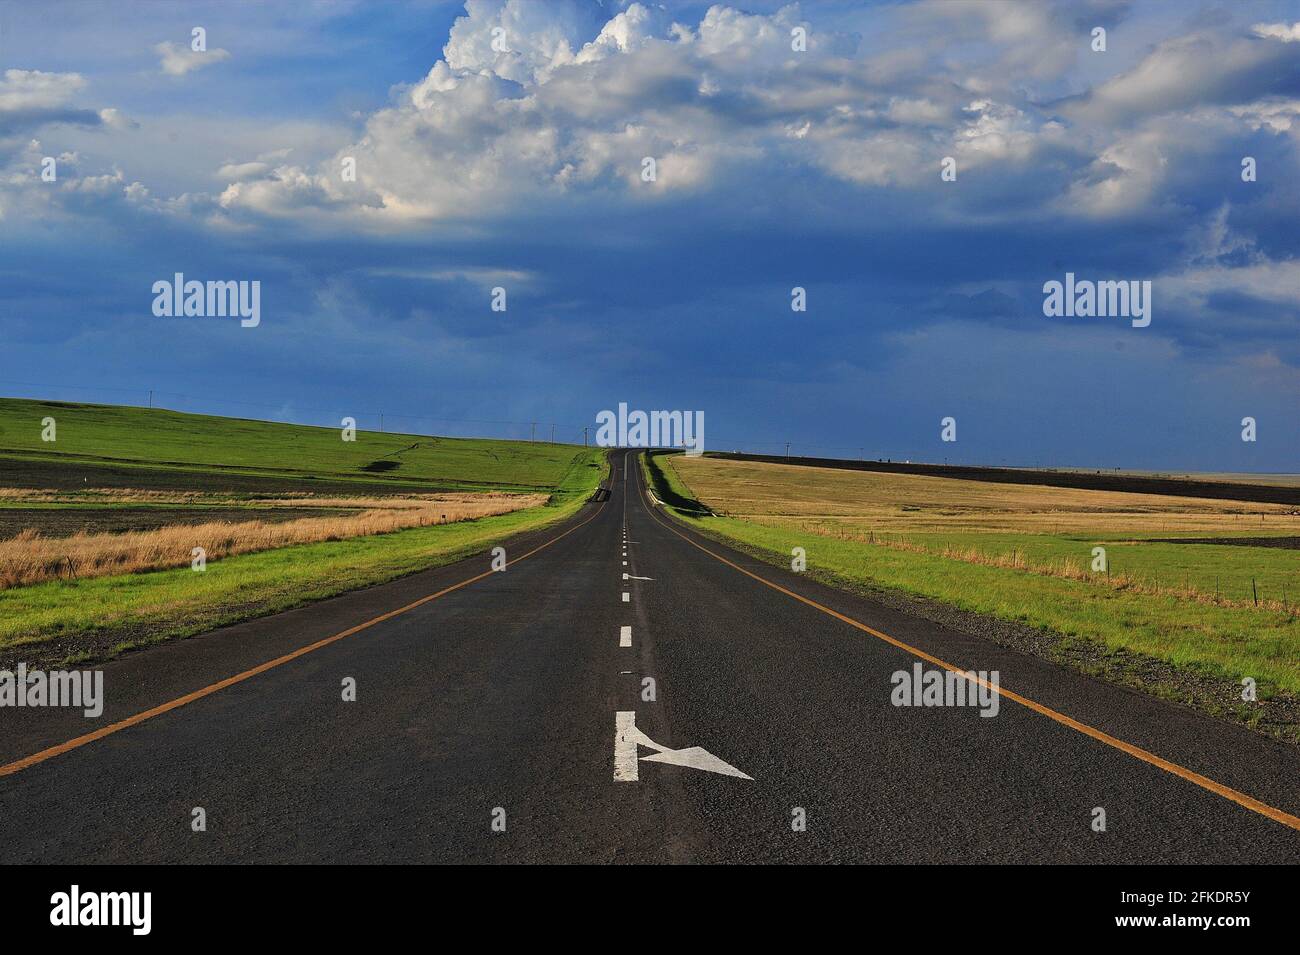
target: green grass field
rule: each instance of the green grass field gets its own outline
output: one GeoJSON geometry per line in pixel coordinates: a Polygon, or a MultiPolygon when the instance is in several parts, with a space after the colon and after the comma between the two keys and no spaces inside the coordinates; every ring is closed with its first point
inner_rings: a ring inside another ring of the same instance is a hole
{"type": "Polygon", "coordinates": [[[572,473],[591,457],[572,445],[477,439],[445,438],[358,430],[355,442],[344,442],[338,429],[188,414],[155,409],[0,398],[0,469],[19,471],[54,461],[70,470],[79,464],[235,474],[283,479],[382,483],[434,489],[554,490],[586,487],[585,476],[572,473]],[[42,441],[42,420],[54,418],[56,441],[42,441]]]}
{"type": "MultiPolygon", "coordinates": [[[[1247,606],[1251,574],[1266,580],[1272,597],[1281,597],[1283,583],[1290,582],[1289,598],[1300,598],[1296,551],[1275,548],[1174,544],[1115,544],[1110,557],[1116,566],[1179,587],[1185,578],[1238,591],[1239,605],[1225,606],[1104,585],[1101,580],[1073,580],[1010,567],[994,566],[810,532],[804,528],[725,517],[702,517],[686,509],[674,509],[675,516],[709,535],[735,543],[773,563],[788,566],[792,547],[806,548],[809,573],[839,586],[867,584],[930,598],[964,609],[1043,629],[1059,635],[1063,641],[1084,640],[1154,658],[1192,673],[1236,683],[1247,675],[1257,680],[1262,699],[1277,693],[1300,695],[1300,624],[1293,601],[1288,609],[1247,606]]],[[[1045,562],[1066,557],[1088,563],[1093,537],[1071,538],[1048,534],[985,534],[956,530],[950,533],[904,534],[907,539],[925,535],[936,550],[943,546],[974,547],[1006,552],[1017,549],[1045,562]]],[[[698,507],[697,496],[668,456],[653,456],[646,469],[660,499],[683,508],[698,507]]],[[[802,469],[801,481],[817,481],[818,469],[802,469]]],[[[728,502],[704,496],[703,505],[723,509],[728,502]]],[[[703,474],[709,463],[690,462],[692,473],[703,474]]],[[[789,500],[776,483],[772,499],[789,500]]],[[[752,474],[747,476],[747,493],[754,493],[752,474]]]]}
{"type": "Polygon", "coordinates": [[[1021,558],[1035,565],[1066,561],[1090,568],[1092,547],[1103,545],[1112,575],[1123,574],[1153,588],[1184,589],[1221,597],[1239,603],[1253,602],[1256,596],[1263,602],[1278,602],[1290,607],[1300,603],[1300,551],[1286,548],[1220,544],[1175,543],[1147,539],[1158,535],[1142,532],[1123,535],[1109,535],[974,533],[957,534],[913,533],[901,536],[936,552],[948,547],[970,547],[992,556],[1021,558]]]}
{"type": "Polygon", "coordinates": [[[453,561],[488,548],[507,537],[564,520],[578,510],[609,471],[604,450],[564,445],[359,432],[355,443],[343,442],[337,430],[134,408],[0,399],[0,487],[55,492],[60,503],[3,502],[15,520],[52,535],[76,531],[80,514],[113,528],[112,511],[122,510],[122,526],[140,526],[142,516],[156,509],[159,523],[186,523],[187,511],[210,517],[215,501],[225,508],[220,520],[264,519],[263,501],[286,494],[357,495],[490,491],[547,493],[545,505],[494,516],[354,538],[291,546],[213,559],[201,573],[183,569],[50,581],[0,590],[0,663],[101,660],[125,649],[189,635],[274,612],[453,561]],[[57,440],[41,441],[42,417],[55,418],[57,440]],[[196,493],[204,502],[203,508],[186,507],[196,493]],[[137,489],[142,500],[124,499],[137,489]]]}

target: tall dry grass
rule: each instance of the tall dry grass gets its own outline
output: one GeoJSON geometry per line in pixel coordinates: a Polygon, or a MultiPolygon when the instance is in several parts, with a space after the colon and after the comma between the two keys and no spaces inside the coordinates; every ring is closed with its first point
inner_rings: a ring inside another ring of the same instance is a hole
{"type": "MultiPolygon", "coordinates": [[[[312,498],[315,507],[365,507],[356,514],[301,518],[283,522],[258,520],[175,525],[152,530],[117,533],[79,533],[69,537],[44,537],[36,529],[25,529],[15,537],[0,542],[0,590],[58,579],[75,579],[191,566],[193,548],[204,548],[206,560],[299,544],[338,540],[496,515],[546,503],[546,494],[456,494],[389,499],[312,498]]],[[[302,499],[286,499],[282,503],[302,507],[302,499]]]]}
{"type": "Polygon", "coordinates": [[[1068,533],[1090,535],[1148,532],[1175,534],[1212,534],[1258,530],[1262,534],[1300,534],[1300,513],[1295,506],[1031,485],[1013,485],[929,476],[812,468],[787,465],[677,456],[671,463],[696,498],[717,511],[744,520],[778,519],[803,520],[825,519],[898,532],[956,531],[1068,533]]]}

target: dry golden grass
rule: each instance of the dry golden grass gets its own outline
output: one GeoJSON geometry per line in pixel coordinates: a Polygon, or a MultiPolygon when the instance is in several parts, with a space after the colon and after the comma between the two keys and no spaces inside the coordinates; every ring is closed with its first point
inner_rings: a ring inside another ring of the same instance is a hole
{"type": "MultiPolygon", "coordinates": [[[[1226,579],[1233,570],[1212,565],[1216,556],[1202,555],[1199,566],[1182,565],[1183,585],[1178,587],[1178,573],[1162,567],[1155,556],[1141,561],[1137,552],[1125,551],[1123,560],[1138,572],[1097,574],[1074,543],[1063,548],[1080,556],[1063,556],[1055,542],[1071,537],[1134,540],[1137,536],[1300,535],[1300,514],[1284,505],[982,482],[924,476],[822,469],[778,464],[675,456],[669,461],[692,494],[719,514],[764,526],[982,565],[1007,568],[1143,594],[1214,605],[1291,611],[1292,604],[1274,580],[1269,594],[1245,600],[1240,583],[1229,597],[1218,590],[1220,569],[1226,579]],[[989,534],[1038,541],[1036,557],[989,534]]],[[[1292,560],[1290,551],[1276,550],[1268,558],[1280,564],[1292,560]]],[[[1249,585],[1252,570],[1235,571],[1249,585]]]]}
{"type": "Polygon", "coordinates": [[[1033,533],[1123,534],[1130,533],[1209,534],[1235,531],[1272,534],[1300,534],[1300,514],[1286,505],[1250,503],[1182,497],[982,482],[935,477],[814,468],[779,464],[674,456],[671,463],[698,499],[721,514],[775,526],[803,526],[811,521],[828,520],[846,528],[890,532],[962,531],[1033,533]]]}
{"type": "MultiPolygon", "coordinates": [[[[404,529],[497,515],[544,504],[549,495],[488,493],[425,495],[395,498],[287,498],[258,501],[261,508],[279,505],[362,508],[358,513],[304,518],[281,522],[257,520],[169,526],[153,530],[118,533],[77,534],[70,537],[46,538],[33,529],[24,530],[16,537],[0,542],[0,589],[29,585],[58,578],[84,578],[190,566],[193,548],[203,547],[207,560],[292,545],[388,533],[404,529]]],[[[117,500],[138,500],[143,492],[133,491],[117,496],[117,500]]]]}

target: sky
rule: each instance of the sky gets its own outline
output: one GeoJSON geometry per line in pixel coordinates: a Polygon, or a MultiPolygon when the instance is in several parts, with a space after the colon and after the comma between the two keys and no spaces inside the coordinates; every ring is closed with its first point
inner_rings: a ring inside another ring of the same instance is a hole
{"type": "Polygon", "coordinates": [[[1115,0],[695,4],[581,0],[372,3],[0,2],[0,395],[136,404],[196,411],[337,426],[343,415],[392,431],[506,437],[579,441],[603,409],[702,411],[708,449],[969,463],[1208,471],[1300,472],[1300,0],[1165,3],[1115,0]],[[178,272],[188,280],[260,282],[261,319],[155,316],[153,284],[178,272]],[[1150,324],[1138,328],[1125,316],[1045,316],[1044,285],[1070,274],[1088,281],[1150,282],[1150,324]],[[1241,440],[1245,417],[1256,420],[1256,441],[1241,440]],[[792,310],[792,289],[804,289],[806,311],[792,310]],[[956,441],[943,441],[943,418],[954,419],[956,441]]]}

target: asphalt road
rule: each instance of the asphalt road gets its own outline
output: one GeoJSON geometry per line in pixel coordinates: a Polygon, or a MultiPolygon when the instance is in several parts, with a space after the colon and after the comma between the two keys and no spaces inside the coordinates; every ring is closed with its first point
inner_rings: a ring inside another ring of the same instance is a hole
{"type": "Polygon", "coordinates": [[[0,862],[897,862],[1296,863],[1300,849],[1300,751],[1172,705],[1113,687],[755,561],[680,528],[647,500],[638,469],[616,452],[608,502],[590,505],[570,524],[507,543],[508,569],[492,574],[487,555],[282,614],[124,657],[103,667],[108,705],[99,720],[65,710],[0,709],[0,862]],[[916,650],[975,671],[998,671],[1004,693],[992,718],[971,706],[894,706],[892,675],[917,663],[916,650]],[[49,748],[195,693],[199,696],[63,752],[49,748]],[[218,683],[305,647],[314,648],[224,687],[218,683]],[[344,679],[356,680],[356,702],[342,700],[344,679]],[[194,808],[206,813],[206,831],[192,831],[194,808]],[[1123,747],[1137,747],[1167,761],[1159,766],[1123,747]],[[1097,808],[1105,810],[1105,832],[1094,831],[1097,808]]]}

